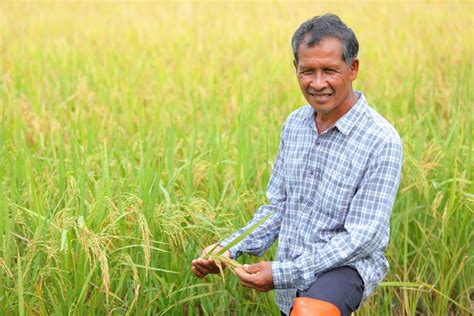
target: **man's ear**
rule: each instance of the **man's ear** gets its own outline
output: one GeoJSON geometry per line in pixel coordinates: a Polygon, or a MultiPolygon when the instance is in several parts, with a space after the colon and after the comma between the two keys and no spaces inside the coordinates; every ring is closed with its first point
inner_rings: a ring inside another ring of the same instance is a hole
{"type": "Polygon", "coordinates": [[[356,58],[354,58],[351,63],[350,68],[350,78],[352,81],[356,79],[357,77],[358,72],[359,68],[359,60],[356,58]]]}

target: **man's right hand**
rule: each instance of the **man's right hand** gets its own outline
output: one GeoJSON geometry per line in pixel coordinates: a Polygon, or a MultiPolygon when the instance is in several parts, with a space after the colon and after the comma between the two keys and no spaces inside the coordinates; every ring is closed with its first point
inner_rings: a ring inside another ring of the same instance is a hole
{"type": "MultiPolygon", "coordinates": [[[[206,255],[215,245],[210,245],[203,250],[199,258],[192,261],[192,271],[197,277],[201,278],[205,277],[208,273],[216,274],[220,272],[219,268],[216,264],[213,259],[203,259],[206,255]]],[[[214,249],[213,253],[216,253],[224,247],[218,246],[214,249]]],[[[230,258],[230,252],[227,250],[223,255],[230,258]]]]}

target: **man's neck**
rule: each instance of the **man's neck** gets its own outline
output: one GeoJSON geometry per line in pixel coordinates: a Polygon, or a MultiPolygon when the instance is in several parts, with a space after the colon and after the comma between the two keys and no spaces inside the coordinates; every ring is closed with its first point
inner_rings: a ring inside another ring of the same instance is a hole
{"type": "Polygon", "coordinates": [[[358,99],[358,95],[353,91],[349,101],[347,104],[349,105],[335,109],[339,111],[332,111],[328,113],[318,112],[315,117],[315,121],[317,129],[319,135],[323,133],[330,128],[333,127],[337,120],[347,113],[354,105],[358,99]]]}

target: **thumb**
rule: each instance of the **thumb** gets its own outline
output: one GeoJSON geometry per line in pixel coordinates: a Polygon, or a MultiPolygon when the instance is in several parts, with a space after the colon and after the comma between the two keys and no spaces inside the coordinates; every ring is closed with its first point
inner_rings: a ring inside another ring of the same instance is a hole
{"type": "Polygon", "coordinates": [[[252,274],[259,272],[261,270],[258,265],[259,264],[254,264],[250,265],[246,264],[244,265],[243,266],[244,270],[249,273],[252,274]]]}

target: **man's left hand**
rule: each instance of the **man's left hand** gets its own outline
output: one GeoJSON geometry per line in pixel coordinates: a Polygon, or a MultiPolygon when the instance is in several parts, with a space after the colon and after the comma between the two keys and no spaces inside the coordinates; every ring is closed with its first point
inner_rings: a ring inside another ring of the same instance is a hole
{"type": "Polygon", "coordinates": [[[256,289],[257,291],[264,292],[268,291],[274,288],[271,263],[267,261],[263,261],[256,264],[250,265],[245,265],[242,267],[236,268],[235,271],[241,282],[245,287],[256,289]]]}

